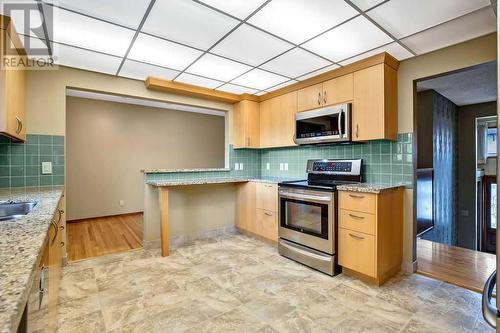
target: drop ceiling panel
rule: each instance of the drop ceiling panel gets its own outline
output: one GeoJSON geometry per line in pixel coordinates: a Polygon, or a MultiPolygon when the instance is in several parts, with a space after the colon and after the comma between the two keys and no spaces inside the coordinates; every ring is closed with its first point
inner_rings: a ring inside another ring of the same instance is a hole
{"type": "Polygon", "coordinates": [[[187,70],[187,72],[219,80],[225,81],[229,81],[251,69],[251,67],[240,63],[217,56],[210,54],[206,54],[198,60],[191,66],[187,70]]]}
{"type": "Polygon", "coordinates": [[[245,24],[238,28],[214,48],[211,52],[237,60],[246,63],[257,66],[270,59],[292,48],[293,45],[276,38],[271,35],[245,24]]]}
{"type": "Polygon", "coordinates": [[[245,19],[253,12],[261,6],[266,0],[212,0],[200,0],[204,3],[236,17],[240,19],[245,19]]]}
{"type": "Polygon", "coordinates": [[[57,64],[72,67],[109,74],[115,74],[121,63],[121,58],[102,54],[72,47],[63,45],[59,45],[58,54],[55,60],[57,64]]]}
{"type": "Polygon", "coordinates": [[[358,14],[352,7],[342,0],[273,0],[251,18],[248,23],[255,25],[297,44],[301,43],[334,26],[358,14]]]}
{"type": "MultiPolygon", "coordinates": [[[[21,42],[28,53],[28,57],[32,58],[34,57],[41,58],[39,57],[45,58],[49,58],[49,51],[45,40],[29,36],[19,35],[21,42]]],[[[54,45],[51,46],[54,47],[54,45]]],[[[54,53],[57,54],[57,52],[54,53]]]]}
{"type": "Polygon", "coordinates": [[[44,0],[48,3],[52,3],[60,7],[69,9],[81,13],[102,19],[125,26],[135,29],[138,27],[145,13],[150,2],[150,0],[139,0],[127,1],[125,6],[122,0],[44,0]]]}
{"type": "Polygon", "coordinates": [[[335,69],[339,68],[340,66],[334,64],[329,66],[328,66],[312,72],[301,76],[297,78],[296,79],[300,81],[306,80],[307,79],[318,75],[335,69]]]}
{"type": "Polygon", "coordinates": [[[361,54],[345,60],[340,62],[340,65],[344,66],[349,64],[366,58],[383,52],[387,52],[388,53],[400,61],[406,59],[413,57],[413,54],[403,47],[394,41],[393,43],[388,44],[381,47],[361,54]]]}
{"type": "Polygon", "coordinates": [[[157,0],[150,14],[143,27],[142,31],[169,39],[175,41],[206,50],[214,44],[240,22],[216,11],[210,9],[193,1],[179,0],[157,0]]]}
{"type": "MultiPolygon", "coordinates": [[[[42,23],[42,17],[40,11],[30,11],[30,16],[29,23],[25,21],[25,10],[12,10],[8,11],[1,3],[4,1],[0,1],[0,9],[3,15],[10,16],[14,24],[16,31],[20,34],[26,35],[39,38],[45,38],[43,31],[33,31],[32,28],[39,28],[42,23]],[[7,12],[4,13],[4,8],[7,12]]],[[[33,1],[24,1],[22,2],[34,6],[31,8],[38,8],[37,2],[33,1]]]]}
{"type": "Polygon", "coordinates": [[[255,69],[243,75],[232,81],[232,83],[248,87],[254,88],[258,90],[264,90],[268,88],[284,82],[289,80],[282,76],[274,74],[259,69],[255,69]]]}
{"type": "Polygon", "coordinates": [[[180,73],[174,70],[169,69],[130,60],[126,60],[120,71],[119,76],[131,78],[139,80],[144,80],[149,76],[158,78],[166,80],[171,80],[180,73]]]}
{"type": "Polygon", "coordinates": [[[274,86],[266,89],[266,91],[271,92],[285,87],[298,82],[299,81],[294,80],[290,80],[290,81],[285,82],[274,86]]]}
{"type": "Polygon", "coordinates": [[[229,84],[226,84],[217,89],[218,90],[227,92],[235,94],[246,94],[244,93],[250,94],[254,94],[258,91],[257,90],[228,83],[229,84]]]}
{"type": "Polygon", "coordinates": [[[53,41],[109,54],[119,56],[124,56],[131,42],[135,32],[131,30],[90,18],[64,10],[54,8],[54,32],[53,41]]]}
{"type": "Polygon", "coordinates": [[[390,1],[368,12],[368,15],[390,32],[397,38],[401,38],[463,15],[486,6],[490,6],[490,0],[417,0],[400,0],[396,1],[390,1]]]}
{"type": "Polygon", "coordinates": [[[496,31],[496,17],[491,7],[485,7],[485,8],[467,15],[438,26],[416,34],[402,40],[406,45],[419,54],[430,52],[434,50],[442,48],[462,42],[491,33],[496,31]]]}
{"type": "Polygon", "coordinates": [[[213,89],[223,84],[223,82],[206,78],[186,73],[182,73],[180,76],[175,79],[175,81],[207,88],[213,89]]]}
{"type": "Polygon", "coordinates": [[[191,63],[203,53],[200,51],[154,37],[143,34],[139,34],[139,35],[130,51],[128,58],[160,66],[171,68],[177,70],[183,70],[191,63]]]}
{"type": "Polygon", "coordinates": [[[364,11],[368,9],[372,8],[377,5],[385,1],[383,0],[351,0],[351,2],[364,11]]]}
{"type": "Polygon", "coordinates": [[[390,37],[362,16],[356,18],[312,40],[303,45],[303,47],[332,60],[336,62],[361,53],[388,43],[392,41],[390,37]]]}
{"type": "Polygon", "coordinates": [[[260,67],[270,71],[290,77],[297,77],[331,64],[331,63],[304,50],[299,48],[294,48],[286,53],[270,61],[262,66],[260,67]]]}

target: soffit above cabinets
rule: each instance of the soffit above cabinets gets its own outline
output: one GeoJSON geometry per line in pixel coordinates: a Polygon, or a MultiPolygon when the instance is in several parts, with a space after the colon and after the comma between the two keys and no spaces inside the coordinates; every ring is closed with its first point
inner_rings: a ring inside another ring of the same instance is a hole
{"type": "MultiPolygon", "coordinates": [[[[135,0],[125,7],[122,0],[40,0],[40,7],[48,22],[53,16],[53,29],[47,26],[47,33],[24,28],[23,14],[12,17],[18,32],[31,38],[20,37],[25,44],[31,42],[41,45],[49,39],[55,62],[65,66],[81,68],[140,80],[150,76],[178,82],[194,84],[213,90],[252,91],[259,95],[325,71],[344,66],[365,57],[385,51],[402,60],[487,34],[496,30],[496,22],[489,0],[231,0],[135,0]]],[[[34,15],[33,26],[41,18],[34,15]]]]}

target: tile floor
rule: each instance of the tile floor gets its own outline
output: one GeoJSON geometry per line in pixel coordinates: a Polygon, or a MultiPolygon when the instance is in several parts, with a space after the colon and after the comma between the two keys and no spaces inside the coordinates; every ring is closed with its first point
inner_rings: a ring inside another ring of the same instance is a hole
{"type": "Polygon", "coordinates": [[[157,251],[140,250],[74,263],[64,268],[61,286],[59,332],[114,332],[338,332],[495,332],[483,322],[480,311],[480,294],[417,275],[396,277],[380,288],[372,287],[343,275],[329,277],[280,256],[274,247],[243,235],[235,235],[199,242],[173,250],[169,257],[162,259],[157,251]]]}

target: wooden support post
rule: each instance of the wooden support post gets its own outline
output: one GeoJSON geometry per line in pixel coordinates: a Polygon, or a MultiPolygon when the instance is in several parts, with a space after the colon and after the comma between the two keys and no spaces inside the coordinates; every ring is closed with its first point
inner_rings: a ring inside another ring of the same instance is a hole
{"type": "Polygon", "coordinates": [[[169,256],[169,215],[168,210],[169,212],[168,201],[168,187],[159,187],[159,199],[161,222],[160,228],[161,236],[161,248],[163,257],[169,256]]]}

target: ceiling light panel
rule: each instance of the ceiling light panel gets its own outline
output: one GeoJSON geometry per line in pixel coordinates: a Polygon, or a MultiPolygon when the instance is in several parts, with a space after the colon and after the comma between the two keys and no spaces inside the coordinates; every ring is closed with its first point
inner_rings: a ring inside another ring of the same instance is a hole
{"type": "Polygon", "coordinates": [[[413,54],[403,47],[394,41],[393,43],[388,44],[376,49],[360,54],[340,62],[340,65],[344,66],[349,64],[366,58],[383,52],[387,52],[399,61],[413,57],[413,54]]]}
{"type": "Polygon", "coordinates": [[[23,35],[19,35],[21,42],[27,53],[29,58],[34,58],[32,57],[41,58],[49,58],[49,51],[47,45],[44,40],[37,38],[23,35]]]}
{"type": "Polygon", "coordinates": [[[77,48],[64,45],[58,45],[58,54],[55,58],[55,62],[60,65],[93,71],[110,74],[115,74],[121,63],[122,58],[102,54],[77,48]]]}
{"type": "Polygon", "coordinates": [[[351,2],[364,11],[374,7],[375,6],[385,1],[386,0],[351,0],[351,2]]]}
{"type": "Polygon", "coordinates": [[[417,0],[399,0],[397,1],[390,1],[368,12],[368,15],[397,38],[401,38],[463,15],[486,6],[490,6],[490,0],[417,0]]]}
{"type": "Polygon", "coordinates": [[[240,22],[223,14],[206,7],[193,1],[179,0],[157,0],[150,14],[143,27],[142,31],[192,46],[206,50],[214,44],[240,22]]]}
{"type": "Polygon", "coordinates": [[[285,39],[298,44],[307,40],[328,29],[333,27],[358,14],[352,7],[342,0],[273,0],[251,18],[248,22],[262,28],[285,39]]]}
{"type": "Polygon", "coordinates": [[[331,64],[330,62],[314,55],[300,48],[295,48],[261,66],[261,68],[280,74],[291,77],[297,77],[331,64]]]}
{"type": "MultiPolygon", "coordinates": [[[[135,32],[131,30],[97,20],[88,17],[64,10],[54,8],[54,24],[53,22],[54,32],[53,41],[118,56],[124,56],[131,42],[135,32]]],[[[44,8],[48,6],[44,4],[44,8]]]]}
{"type": "Polygon", "coordinates": [[[57,6],[95,17],[135,29],[138,27],[145,13],[150,2],[150,0],[139,0],[127,1],[125,6],[123,0],[45,0],[45,2],[54,4],[57,6]]]}
{"type": "Polygon", "coordinates": [[[253,94],[257,93],[257,90],[232,84],[226,84],[222,86],[216,89],[222,91],[223,91],[235,94],[253,94]]]}
{"type": "Polygon", "coordinates": [[[187,72],[223,81],[229,81],[251,69],[251,67],[240,63],[217,56],[210,54],[206,54],[198,60],[191,66],[187,70],[187,72]]]}
{"type": "Polygon", "coordinates": [[[299,82],[295,80],[291,80],[286,82],[285,82],[272,87],[266,89],[266,91],[270,92],[286,87],[290,85],[299,82]]]}
{"type": "Polygon", "coordinates": [[[303,47],[332,60],[336,62],[353,56],[388,43],[392,41],[390,37],[362,16],[360,16],[318,37],[303,45],[303,47]]]}
{"type": "MultiPolygon", "coordinates": [[[[42,17],[40,11],[34,10],[30,10],[29,13],[30,14],[29,21],[25,21],[25,10],[13,10],[4,13],[4,10],[8,10],[1,3],[5,1],[0,1],[0,12],[4,15],[11,17],[15,28],[17,33],[21,34],[39,38],[44,37],[42,31],[38,31],[38,34],[31,30],[31,28],[39,28],[42,24],[42,17]]],[[[30,8],[38,8],[37,2],[33,1],[23,1],[23,4],[34,6],[30,8]]]]}
{"type": "Polygon", "coordinates": [[[255,69],[232,81],[232,83],[248,87],[254,88],[258,90],[263,90],[289,80],[285,77],[271,73],[259,69],[255,69]]]}
{"type": "Polygon", "coordinates": [[[335,69],[339,68],[340,66],[334,64],[320,69],[301,76],[295,79],[301,81],[318,75],[335,69]]]}
{"type": "Polygon", "coordinates": [[[419,54],[423,54],[429,52],[488,34],[496,31],[496,17],[491,6],[480,10],[438,26],[416,34],[402,40],[403,43],[419,54]]]}
{"type": "Polygon", "coordinates": [[[169,69],[130,60],[126,60],[119,73],[119,76],[131,78],[139,80],[144,80],[151,76],[154,77],[166,80],[171,80],[180,73],[174,70],[169,69]]]}
{"type": "Polygon", "coordinates": [[[213,89],[223,84],[223,82],[206,78],[186,73],[182,73],[180,76],[175,79],[175,81],[207,88],[212,89],[213,89]]]}
{"type": "Polygon", "coordinates": [[[245,24],[244,23],[214,48],[211,52],[246,63],[257,66],[270,59],[294,47],[292,44],[283,41],[271,35],[245,24]]]}
{"type": "Polygon", "coordinates": [[[142,34],[139,35],[130,51],[128,58],[160,66],[166,67],[177,70],[183,70],[203,53],[197,50],[174,43],[166,41],[162,39],[142,34]]]}
{"type": "Polygon", "coordinates": [[[266,0],[212,0],[202,0],[200,1],[210,6],[218,9],[233,16],[237,17],[242,20],[247,18],[250,14],[260,7],[266,0]]]}

